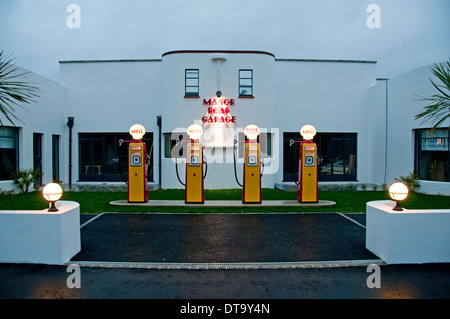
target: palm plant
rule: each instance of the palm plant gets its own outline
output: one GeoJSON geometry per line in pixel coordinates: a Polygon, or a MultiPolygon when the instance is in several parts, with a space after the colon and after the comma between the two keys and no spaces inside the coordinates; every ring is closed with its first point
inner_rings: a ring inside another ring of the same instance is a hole
{"type": "MultiPolygon", "coordinates": [[[[0,111],[6,118],[10,122],[15,125],[13,118],[20,121],[20,120],[14,113],[15,111],[14,106],[18,106],[23,108],[24,103],[28,104],[35,101],[34,99],[39,97],[38,95],[39,89],[20,80],[21,77],[29,73],[21,71],[14,65],[14,59],[11,55],[5,56],[3,50],[0,53],[0,111]]],[[[5,125],[0,117],[0,126],[5,125]]]]}
{"type": "Polygon", "coordinates": [[[433,80],[429,79],[438,92],[430,97],[421,99],[432,103],[426,106],[425,106],[423,111],[415,115],[415,119],[423,118],[422,124],[430,121],[434,124],[431,130],[432,132],[448,119],[450,119],[450,59],[447,61],[442,63],[434,64],[432,72],[443,84],[436,84],[433,80]]]}

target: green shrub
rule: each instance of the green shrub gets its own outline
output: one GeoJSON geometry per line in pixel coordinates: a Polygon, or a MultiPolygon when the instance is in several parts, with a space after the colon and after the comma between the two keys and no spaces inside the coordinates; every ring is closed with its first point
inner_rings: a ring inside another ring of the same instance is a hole
{"type": "Polygon", "coordinates": [[[402,176],[398,178],[395,178],[395,180],[399,182],[403,182],[408,188],[411,192],[413,192],[418,188],[420,187],[419,181],[420,177],[417,174],[409,172],[411,173],[407,176],[402,176]]]}
{"type": "Polygon", "coordinates": [[[12,173],[12,178],[14,182],[14,183],[19,189],[20,193],[28,193],[29,187],[30,185],[43,175],[38,168],[34,169],[22,170],[18,169],[12,173]]]}

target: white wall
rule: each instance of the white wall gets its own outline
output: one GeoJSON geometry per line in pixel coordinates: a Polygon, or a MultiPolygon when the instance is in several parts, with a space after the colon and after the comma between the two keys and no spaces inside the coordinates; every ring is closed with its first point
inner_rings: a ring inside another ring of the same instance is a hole
{"type": "MultiPolygon", "coordinates": [[[[414,170],[414,129],[431,127],[431,123],[421,124],[422,120],[415,120],[415,115],[421,111],[429,102],[419,100],[423,97],[429,97],[437,92],[431,83],[429,79],[433,79],[436,83],[437,78],[431,73],[431,65],[417,68],[413,70],[393,78],[388,81],[388,90],[389,94],[388,105],[388,181],[392,182],[394,178],[407,175],[414,170]]],[[[448,120],[442,127],[448,127],[450,123],[448,120]]]]}
{"type": "MultiPolygon", "coordinates": [[[[20,78],[20,80],[40,89],[39,98],[35,98],[36,103],[26,104],[22,104],[23,108],[15,106],[15,114],[21,121],[14,120],[15,126],[19,128],[19,169],[33,169],[33,133],[39,133],[43,134],[42,147],[42,171],[44,174],[42,178],[43,185],[52,181],[52,135],[60,135],[60,179],[64,178],[66,155],[64,151],[67,144],[66,142],[68,130],[66,126],[66,111],[65,88],[60,84],[52,81],[39,75],[18,67],[19,72],[29,72],[28,74],[20,78]]],[[[17,190],[11,181],[0,181],[0,187],[3,191],[8,190],[17,190]]],[[[0,116],[5,126],[14,126],[1,114],[0,116]]]]}
{"type": "Polygon", "coordinates": [[[117,132],[127,133],[132,125],[136,123],[142,124],[148,133],[152,132],[154,140],[154,180],[158,182],[158,136],[157,117],[160,113],[162,104],[161,89],[161,60],[132,60],[127,62],[119,61],[89,62],[85,61],[60,62],[60,80],[67,88],[67,116],[74,116],[73,139],[73,157],[72,182],[76,183],[79,175],[78,156],[78,133],[100,132],[98,133],[117,132]]]}
{"type": "MultiPolygon", "coordinates": [[[[371,62],[347,62],[325,61],[291,60],[276,60],[276,110],[276,124],[283,132],[299,132],[301,127],[306,124],[311,124],[316,128],[317,132],[324,133],[328,132],[357,133],[357,180],[364,183],[370,182],[370,176],[367,164],[370,160],[370,136],[369,125],[372,119],[368,115],[370,110],[369,93],[369,87],[375,84],[376,64],[371,62]]],[[[276,177],[277,182],[282,180],[282,166],[276,177]]],[[[282,134],[280,134],[280,145],[282,145],[282,134]]],[[[280,153],[280,163],[284,162],[280,153]]]]}
{"type": "MultiPolygon", "coordinates": [[[[185,131],[188,126],[194,123],[202,124],[201,120],[207,113],[207,106],[203,106],[203,101],[216,98],[216,93],[219,89],[222,93],[221,99],[234,99],[235,106],[229,106],[231,115],[236,116],[237,122],[228,126],[230,130],[230,137],[227,141],[229,146],[225,148],[213,149],[209,147],[205,147],[205,153],[208,157],[208,170],[205,182],[205,188],[239,188],[234,175],[233,156],[232,147],[234,138],[238,138],[237,131],[242,130],[249,124],[255,124],[262,130],[274,127],[274,114],[278,111],[274,107],[275,92],[274,87],[274,56],[260,53],[225,52],[220,54],[225,60],[220,63],[220,74],[216,63],[212,58],[214,53],[205,52],[177,52],[163,56],[163,102],[162,106],[163,126],[163,133],[170,133],[176,131],[185,131]],[[254,98],[239,98],[238,85],[239,69],[253,69],[253,78],[254,98]],[[185,69],[199,69],[199,98],[185,98],[185,69]],[[218,73],[221,77],[218,83],[218,73]]],[[[163,159],[163,188],[180,188],[184,187],[178,181],[172,159],[163,159]]],[[[273,187],[274,183],[273,174],[265,174],[262,179],[263,187],[273,187]]],[[[238,178],[242,184],[242,163],[238,162],[237,166],[238,178]]],[[[184,163],[179,163],[180,177],[184,183],[184,163]]],[[[204,131],[204,144],[207,144],[208,135],[206,131],[209,125],[203,125],[204,131]]]]}

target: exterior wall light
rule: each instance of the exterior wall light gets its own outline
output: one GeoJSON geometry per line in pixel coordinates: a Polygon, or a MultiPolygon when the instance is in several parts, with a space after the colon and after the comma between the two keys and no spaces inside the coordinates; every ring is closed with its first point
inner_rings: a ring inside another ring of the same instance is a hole
{"type": "Polygon", "coordinates": [[[62,194],[62,189],[60,185],[55,183],[48,183],[44,188],[42,192],[45,199],[51,203],[51,208],[47,211],[51,212],[55,212],[59,210],[55,207],[55,202],[61,198],[62,194]]]}
{"type": "Polygon", "coordinates": [[[405,184],[399,182],[395,182],[390,186],[389,190],[389,194],[392,199],[396,201],[396,206],[392,209],[395,211],[401,211],[404,210],[400,207],[399,202],[405,200],[408,195],[409,190],[405,184]]]}

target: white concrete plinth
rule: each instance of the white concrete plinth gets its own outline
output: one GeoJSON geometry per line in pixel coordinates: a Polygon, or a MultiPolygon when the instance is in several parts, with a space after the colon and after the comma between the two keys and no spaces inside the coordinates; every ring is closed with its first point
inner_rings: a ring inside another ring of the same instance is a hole
{"type": "Polygon", "coordinates": [[[450,262],[450,209],[428,210],[412,210],[394,211],[395,202],[391,201],[373,201],[366,204],[366,248],[372,252],[388,264],[450,262]]]}
{"type": "Polygon", "coordinates": [[[80,208],[78,203],[70,201],[56,201],[57,212],[48,212],[48,209],[37,211],[0,211],[0,262],[5,263],[31,263],[54,264],[60,265],[66,263],[76,254],[81,250],[80,225],[80,208]]]}

